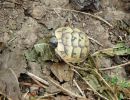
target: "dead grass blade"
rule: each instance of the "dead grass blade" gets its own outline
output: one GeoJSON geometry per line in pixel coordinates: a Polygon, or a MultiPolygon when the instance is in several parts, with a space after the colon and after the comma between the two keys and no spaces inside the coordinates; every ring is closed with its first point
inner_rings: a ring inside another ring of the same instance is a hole
{"type": "Polygon", "coordinates": [[[45,7],[45,9],[54,10],[54,11],[57,10],[67,11],[72,12],[79,13],[90,16],[91,17],[101,21],[108,25],[109,27],[113,28],[113,25],[112,25],[104,19],[96,15],[93,15],[89,13],[79,11],[75,10],[68,9],[58,8],[49,8],[45,7]]]}
{"type": "Polygon", "coordinates": [[[118,65],[106,68],[100,68],[99,70],[103,71],[106,70],[113,70],[111,69],[121,68],[127,65],[130,65],[130,61],[128,62],[127,62],[123,64],[118,65]]]}
{"type": "Polygon", "coordinates": [[[54,81],[50,78],[48,76],[48,80],[57,87],[59,88],[66,93],[71,96],[74,97],[85,99],[88,100],[83,96],[81,96],[74,93],[61,86],[54,81]]]}
{"type": "Polygon", "coordinates": [[[49,84],[49,83],[41,78],[29,72],[26,72],[26,74],[30,76],[31,77],[32,77],[37,80],[46,85],[47,87],[49,84]]]}

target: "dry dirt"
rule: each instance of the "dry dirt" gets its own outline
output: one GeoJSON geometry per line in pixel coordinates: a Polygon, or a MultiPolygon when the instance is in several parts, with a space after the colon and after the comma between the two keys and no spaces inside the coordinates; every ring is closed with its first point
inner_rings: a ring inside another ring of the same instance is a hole
{"type": "MultiPolygon", "coordinates": [[[[62,66],[60,65],[55,65],[51,66],[52,62],[42,62],[42,64],[32,61],[28,61],[25,56],[25,53],[32,49],[35,43],[39,40],[46,36],[47,34],[52,32],[59,27],[66,26],[76,27],[82,30],[91,38],[90,51],[91,54],[99,50],[112,47],[120,40],[119,36],[122,37],[125,35],[122,32],[118,33],[118,31],[113,29],[110,25],[106,24],[104,21],[87,14],[80,12],[74,11],[74,8],[71,3],[67,0],[0,0],[0,88],[0,93],[6,95],[14,100],[21,100],[23,93],[27,93],[27,90],[21,92],[17,84],[19,84],[16,78],[19,78],[21,75],[27,79],[29,79],[23,74],[28,71],[41,78],[47,81],[47,76],[53,77],[57,80],[56,83],[59,83],[64,87],[77,94],[80,92],[73,85],[72,80],[74,73],[70,71],[67,65],[63,64],[63,68],[57,68],[62,66]],[[93,39],[99,42],[98,43],[92,40],[93,39]],[[114,30],[115,34],[112,34],[114,30]],[[14,96],[15,92],[17,94],[14,96]]],[[[101,0],[101,7],[99,11],[93,12],[94,16],[99,16],[109,23],[114,26],[118,20],[124,20],[130,21],[129,15],[130,17],[129,8],[126,6],[129,6],[128,0],[124,0],[124,3],[119,0],[101,0]]],[[[58,95],[55,94],[54,96],[47,99],[41,99],[44,100],[83,100],[81,99],[76,99],[65,94],[61,93],[61,90],[53,85],[50,85],[48,88],[40,90],[42,91],[41,95],[48,93],[53,93],[51,94],[57,93],[58,95]]],[[[116,63],[110,59],[106,58],[102,58],[101,61],[103,66],[108,67],[116,63]]],[[[90,100],[96,100],[91,92],[86,92],[87,98],[90,100]]],[[[130,34],[124,39],[130,47],[130,34]]],[[[32,90],[37,87],[31,84],[32,90]]],[[[125,76],[124,68],[121,72],[125,76]]],[[[81,85],[83,91],[85,86],[81,85]]],[[[85,83],[79,82],[81,84],[85,83]]]]}

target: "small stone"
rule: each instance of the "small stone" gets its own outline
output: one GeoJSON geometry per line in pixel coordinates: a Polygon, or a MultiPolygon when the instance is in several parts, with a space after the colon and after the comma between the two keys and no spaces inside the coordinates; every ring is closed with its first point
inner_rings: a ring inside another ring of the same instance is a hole
{"type": "Polygon", "coordinates": [[[45,12],[44,13],[44,9],[43,6],[35,6],[37,7],[33,7],[32,10],[31,14],[33,18],[37,19],[41,19],[43,16],[45,12]]]}
{"type": "Polygon", "coordinates": [[[100,0],[71,0],[72,5],[74,8],[74,9],[82,11],[93,11],[91,12],[99,11],[101,6],[100,4],[100,0]]]}

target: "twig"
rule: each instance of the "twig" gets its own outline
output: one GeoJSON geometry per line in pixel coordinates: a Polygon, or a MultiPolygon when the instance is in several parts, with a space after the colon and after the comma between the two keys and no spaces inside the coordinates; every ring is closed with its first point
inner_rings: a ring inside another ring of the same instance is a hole
{"type": "Polygon", "coordinates": [[[89,82],[84,79],[75,69],[73,69],[74,71],[75,72],[85,81],[87,85],[89,85],[90,88],[98,95],[106,100],[108,100],[108,99],[96,91],[92,85],[90,84],[89,83],[89,82]]]}
{"type": "Polygon", "coordinates": [[[42,84],[37,80],[32,77],[32,78],[40,87],[47,88],[47,86],[42,84]]]}
{"type": "Polygon", "coordinates": [[[59,10],[68,11],[79,13],[81,13],[89,16],[99,20],[103,22],[112,28],[113,28],[113,25],[112,25],[104,19],[96,15],[93,15],[89,13],[79,11],[75,10],[68,9],[58,8],[52,8],[44,7],[47,9],[54,10],[55,9],[59,10]]]}
{"type": "Polygon", "coordinates": [[[63,18],[56,10],[55,8],[54,11],[59,17],[63,19],[63,18]]]}
{"type": "Polygon", "coordinates": [[[106,81],[98,72],[97,70],[94,70],[95,73],[100,77],[100,79],[102,80],[111,91],[113,93],[114,96],[114,98],[112,96],[113,100],[118,100],[116,94],[113,92],[113,90],[110,85],[106,81]],[[114,99],[115,98],[115,99],[114,99]]]}
{"type": "Polygon", "coordinates": [[[19,82],[20,85],[31,86],[32,84],[31,83],[23,82],[19,82]]]}
{"type": "Polygon", "coordinates": [[[111,87],[105,80],[98,72],[99,71],[95,70],[94,71],[100,78],[109,88],[113,93],[113,89],[111,87]]]}
{"type": "MultiPolygon", "coordinates": [[[[113,89],[111,87],[105,80],[97,71],[98,70],[94,70],[93,68],[93,70],[100,78],[107,86],[113,93],[113,89]]],[[[91,69],[89,69],[83,68],[79,68],[77,69],[87,71],[91,69]]],[[[82,79],[82,77],[74,68],[73,70],[77,72],[81,77],[82,79]]],[[[85,81],[86,81],[86,80],[85,79],[85,81]]],[[[116,96],[115,95],[115,97],[116,97],[116,96]]],[[[114,99],[113,98],[113,100],[114,100],[114,99]]]]}
{"type": "Polygon", "coordinates": [[[6,43],[8,44],[9,46],[11,42],[12,43],[18,36],[17,35],[15,36],[10,40],[6,43]]]}
{"type": "Polygon", "coordinates": [[[84,93],[81,89],[77,83],[75,79],[73,81],[76,86],[82,95],[82,96],[86,97],[84,93]]]}
{"type": "Polygon", "coordinates": [[[22,99],[25,100],[27,95],[28,95],[29,91],[28,89],[27,91],[24,95],[23,93],[22,99]]]}
{"type": "Polygon", "coordinates": [[[79,75],[82,79],[83,80],[84,80],[89,87],[98,95],[102,98],[106,99],[104,100],[110,100],[98,92],[97,91],[90,83],[89,85],[89,82],[82,77],[79,73],[77,73],[79,72],[74,69],[72,69],[73,71],[79,75]]]}
{"type": "Polygon", "coordinates": [[[73,66],[73,68],[85,71],[89,71],[90,70],[86,68],[82,68],[77,66],[73,66]]]}
{"type": "Polygon", "coordinates": [[[110,100],[101,94],[99,93],[98,93],[96,89],[90,84],[89,83],[89,82],[84,79],[79,73],[79,72],[74,69],[73,70],[74,72],[79,75],[82,79],[82,80],[86,81],[85,82],[93,91],[94,92],[102,98],[106,99],[104,100],[110,100]]]}
{"type": "Polygon", "coordinates": [[[127,65],[130,65],[130,60],[129,62],[122,64],[110,67],[106,68],[100,68],[99,70],[103,71],[106,70],[111,70],[117,68],[121,68],[127,65]]]}
{"type": "Polygon", "coordinates": [[[94,70],[94,71],[101,79],[107,86],[108,88],[109,86],[109,88],[113,93],[113,89],[111,87],[105,80],[98,72],[94,70]]]}
{"type": "Polygon", "coordinates": [[[94,41],[95,42],[99,45],[103,47],[103,44],[102,44],[96,40],[88,36],[89,39],[94,41]]]}
{"type": "Polygon", "coordinates": [[[40,100],[44,98],[51,97],[58,94],[59,93],[61,92],[57,92],[57,93],[50,94],[46,94],[43,96],[38,96],[38,99],[35,100],[40,100]]]}
{"type": "Polygon", "coordinates": [[[87,99],[85,97],[78,95],[66,89],[55,82],[50,78],[48,76],[48,80],[59,88],[63,91],[67,93],[68,95],[79,98],[82,98],[87,99]]]}
{"type": "MultiPolygon", "coordinates": [[[[79,75],[80,75],[80,77],[91,87],[89,88],[93,88],[92,89],[96,94],[97,92],[97,96],[98,95],[106,100],[108,100],[108,99],[96,91],[93,87],[94,86],[90,86],[92,85],[88,83],[90,82],[88,82],[83,78],[82,77],[75,69],[71,69],[74,71],[79,75]]],[[[96,71],[95,71],[105,84],[109,87],[112,92],[114,91],[112,89],[109,85],[100,74],[96,71]]],[[[72,67],[78,69],[86,71],[90,70],[89,69],[83,68],[78,67],[71,64],[67,62],[67,64],[68,64],[72,67]]],[[[66,61],[65,60],[65,62],[66,62],[66,61]]],[[[113,98],[113,100],[114,100],[114,99],[113,98]]]]}
{"type": "Polygon", "coordinates": [[[50,84],[48,82],[37,76],[29,72],[26,72],[26,74],[35,79],[39,81],[48,86],[50,84]]]}
{"type": "Polygon", "coordinates": [[[17,84],[19,84],[18,79],[16,74],[12,68],[9,68],[9,69],[12,73],[13,74],[15,79],[16,79],[17,84]]]}

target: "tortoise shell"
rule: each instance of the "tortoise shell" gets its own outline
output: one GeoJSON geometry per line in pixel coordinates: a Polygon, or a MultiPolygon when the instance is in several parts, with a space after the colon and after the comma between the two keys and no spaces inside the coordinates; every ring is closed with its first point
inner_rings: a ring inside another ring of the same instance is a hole
{"type": "Polygon", "coordinates": [[[57,47],[55,49],[56,54],[57,54],[64,60],[68,62],[75,63],[76,63],[84,61],[87,56],[89,52],[89,40],[86,34],[78,29],[76,28],[64,27],[60,27],[62,28],[58,28],[55,32],[55,36],[57,39],[57,47]]]}

